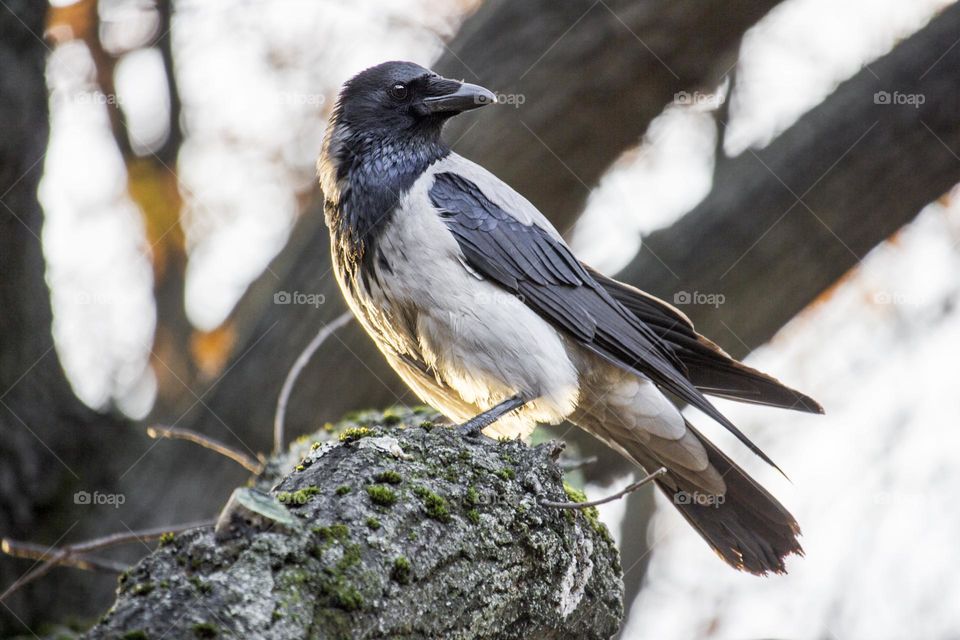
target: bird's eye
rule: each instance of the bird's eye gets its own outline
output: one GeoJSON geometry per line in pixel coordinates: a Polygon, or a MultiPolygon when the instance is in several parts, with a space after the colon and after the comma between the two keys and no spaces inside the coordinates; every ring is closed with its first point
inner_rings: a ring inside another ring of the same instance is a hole
{"type": "Polygon", "coordinates": [[[401,101],[406,99],[408,95],[409,91],[406,85],[399,83],[395,83],[388,91],[389,95],[396,100],[401,101]]]}

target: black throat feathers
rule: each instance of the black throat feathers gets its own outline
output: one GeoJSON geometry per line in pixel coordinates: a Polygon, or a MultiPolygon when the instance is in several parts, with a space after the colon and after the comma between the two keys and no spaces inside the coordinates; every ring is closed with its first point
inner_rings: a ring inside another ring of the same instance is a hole
{"type": "Polygon", "coordinates": [[[338,149],[333,150],[340,193],[336,201],[328,197],[325,205],[326,215],[334,241],[334,258],[348,279],[361,282],[369,291],[369,278],[376,278],[374,263],[379,260],[382,269],[389,270],[378,248],[379,238],[395,214],[401,198],[430,165],[449,154],[451,149],[438,139],[422,139],[401,140],[355,134],[344,139],[338,149]]]}

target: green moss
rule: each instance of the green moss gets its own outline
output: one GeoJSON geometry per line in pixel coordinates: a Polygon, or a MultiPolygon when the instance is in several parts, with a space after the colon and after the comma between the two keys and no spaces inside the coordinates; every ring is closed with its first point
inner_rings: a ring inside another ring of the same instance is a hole
{"type": "Polygon", "coordinates": [[[346,585],[341,585],[330,593],[333,598],[335,604],[341,608],[350,611],[355,611],[359,610],[363,607],[364,601],[362,594],[353,587],[346,585]]]}
{"type": "Polygon", "coordinates": [[[381,524],[379,520],[373,517],[368,517],[366,520],[366,526],[372,530],[380,530],[381,524]]]}
{"type": "Polygon", "coordinates": [[[367,427],[352,427],[344,430],[339,436],[340,442],[350,442],[358,440],[371,434],[371,430],[367,427]]]}
{"type": "Polygon", "coordinates": [[[367,485],[366,490],[371,500],[376,504],[388,507],[396,503],[397,497],[394,491],[383,485],[367,485]]]}
{"type": "Polygon", "coordinates": [[[175,539],[175,534],[172,532],[165,532],[160,536],[159,541],[159,546],[163,547],[169,545],[173,543],[175,539]]]}
{"type": "Polygon", "coordinates": [[[205,623],[197,623],[192,626],[192,630],[195,637],[204,639],[215,638],[219,635],[219,630],[214,624],[203,622],[205,623]]]}
{"type": "Polygon", "coordinates": [[[324,540],[345,542],[349,537],[349,529],[346,524],[338,523],[328,526],[315,527],[312,531],[324,540]]]}
{"type": "Polygon", "coordinates": [[[506,467],[498,470],[494,474],[506,482],[515,478],[515,472],[511,469],[506,467]]]}
{"type": "Polygon", "coordinates": [[[147,595],[153,591],[155,587],[154,583],[149,581],[145,582],[139,583],[132,588],[131,593],[135,596],[143,596],[147,595]]]}
{"type": "Polygon", "coordinates": [[[320,493],[320,489],[315,486],[311,486],[291,492],[280,492],[276,494],[277,499],[282,503],[289,506],[299,506],[305,504],[312,497],[320,493]]]}
{"type": "Polygon", "coordinates": [[[456,466],[449,466],[444,473],[444,479],[453,484],[458,484],[461,478],[461,470],[456,466]]]}
{"type": "Polygon", "coordinates": [[[432,429],[435,425],[432,421],[421,421],[418,426],[423,429],[428,431],[432,429]]]}
{"type": "Polygon", "coordinates": [[[385,470],[375,475],[374,480],[379,483],[396,484],[400,484],[402,481],[402,476],[396,470],[385,470]]]}
{"type": "Polygon", "coordinates": [[[361,558],[361,550],[359,545],[355,544],[347,544],[344,547],[342,556],[336,567],[341,571],[360,563],[361,558]]]}
{"type": "Polygon", "coordinates": [[[347,485],[339,485],[335,491],[337,496],[343,496],[349,494],[351,491],[351,487],[347,485]]]}
{"type": "Polygon", "coordinates": [[[475,506],[479,504],[480,499],[479,494],[475,486],[471,485],[467,489],[465,496],[464,501],[467,506],[475,506]]]}
{"type": "Polygon", "coordinates": [[[148,640],[149,638],[148,634],[142,630],[133,630],[125,633],[121,636],[122,640],[148,640]]]}
{"type": "Polygon", "coordinates": [[[410,561],[405,556],[399,556],[394,560],[391,572],[391,578],[401,584],[409,584],[411,579],[412,569],[410,561]]]}
{"type": "MultiPolygon", "coordinates": [[[[612,541],[609,532],[600,520],[598,511],[596,507],[587,507],[579,510],[584,517],[591,528],[608,542],[612,541]]],[[[587,501],[587,497],[584,492],[573,487],[564,481],[564,490],[570,501],[581,503],[587,501]]],[[[573,520],[573,511],[567,509],[567,513],[571,514],[570,519],[573,520]]]]}
{"type": "Polygon", "coordinates": [[[441,522],[448,522],[450,519],[449,509],[444,498],[426,488],[421,486],[416,486],[413,491],[422,500],[428,516],[441,522]]]}
{"type": "Polygon", "coordinates": [[[574,487],[565,481],[563,484],[564,491],[569,500],[573,502],[585,502],[587,498],[584,492],[574,487]]]}
{"type": "Polygon", "coordinates": [[[480,520],[480,516],[479,512],[475,509],[471,509],[466,512],[466,514],[469,520],[474,524],[479,524],[480,520]]]}
{"type": "Polygon", "coordinates": [[[202,580],[197,576],[191,576],[189,579],[190,583],[202,594],[207,594],[212,593],[213,589],[212,585],[202,580]]]}
{"type": "Polygon", "coordinates": [[[402,423],[403,419],[400,415],[389,413],[383,416],[383,424],[389,426],[393,426],[402,423]]]}

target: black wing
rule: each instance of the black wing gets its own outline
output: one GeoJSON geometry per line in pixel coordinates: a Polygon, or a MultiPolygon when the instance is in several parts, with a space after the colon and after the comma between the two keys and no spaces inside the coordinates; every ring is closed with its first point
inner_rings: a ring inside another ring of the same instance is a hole
{"type": "Polygon", "coordinates": [[[689,379],[702,393],[739,401],[815,413],[823,413],[823,409],[815,400],[783,384],[774,378],[735,360],[714,343],[696,332],[693,325],[685,315],[670,305],[633,287],[605,276],[587,267],[588,271],[605,290],[668,344],[686,368],[689,379]]]}
{"type": "Polygon", "coordinates": [[[757,455],[776,468],[769,458],[709,402],[705,396],[687,379],[686,367],[669,345],[606,291],[575,257],[566,245],[538,226],[524,224],[494,203],[472,182],[457,173],[438,173],[428,195],[456,239],[469,266],[519,298],[542,317],[584,346],[617,366],[648,377],[659,386],[706,413],[730,431],[757,455]]]}

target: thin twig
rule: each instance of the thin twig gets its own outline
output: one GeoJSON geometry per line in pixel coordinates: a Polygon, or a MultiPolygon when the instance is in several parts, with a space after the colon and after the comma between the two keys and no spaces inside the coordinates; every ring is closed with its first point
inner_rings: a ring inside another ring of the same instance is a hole
{"type": "Polygon", "coordinates": [[[565,472],[577,470],[594,464],[598,461],[598,457],[594,455],[581,458],[563,458],[558,462],[558,466],[565,472]]]}
{"type": "Polygon", "coordinates": [[[562,509],[582,509],[593,507],[611,502],[639,489],[656,478],[667,473],[667,469],[662,467],[640,480],[629,485],[622,490],[612,495],[597,500],[584,502],[557,502],[542,500],[538,502],[544,506],[562,509]]]}
{"type": "MultiPolygon", "coordinates": [[[[115,533],[91,540],[58,548],[50,548],[38,559],[47,558],[41,565],[30,570],[18,579],[0,595],[0,602],[2,602],[17,590],[47,574],[55,567],[62,564],[68,564],[68,559],[107,547],[134,542],[142,542],[157,539],[168,533],[177,533],[195,528],[213,526],[214,520],[208,520],[164,527],[115,533]]],[[[26,544],[3,538],[0,549],[7,553],[12,548],[26,544]]]]}
{"type": "Polygon", "coordinates": [[[147,435],[152,438],[160,438],[179,439],[189,441],[216,452],[236,462],[254,474],[259,475],[263,468],[263,462],[255,459],[241,451],[208,436],[188,429],[156,425],[147,428],[147,435]]]}
{"type": "MultiPolygon", "coordinates": [[[[62,565],[85,570],[119,573],[125,570],[128,565],[104,558],[87,554],[76,554],[64,559],[61,563],[62,565]]],[[[51,550],[48,546],[34,543],[7,539],[3,539],[0,543],[0,551],[13,557],[23,558],[43,561],[48,559],[51,550]]]]}
{"type": "Polygon", "coordinates": [[[285,415],[289,399],[295,382],[314,354],[325,341],[337,330],[349,322],[353,318],[349,311],[342,314],[332,321],[323,326],[318,333],[300,354],[289,371],[285,379],[278,398],[274,423],[274,454],[278,454],[283,450],[284,444],[285,415]]]}

